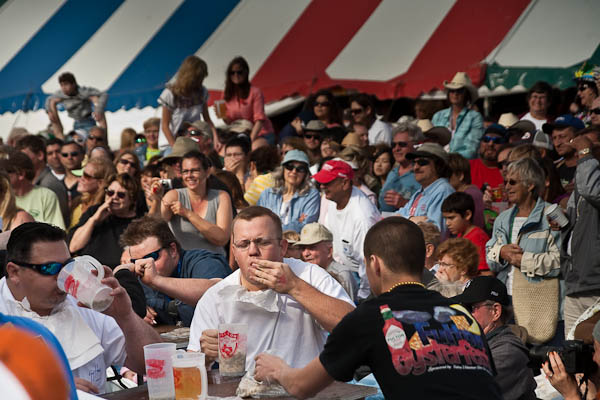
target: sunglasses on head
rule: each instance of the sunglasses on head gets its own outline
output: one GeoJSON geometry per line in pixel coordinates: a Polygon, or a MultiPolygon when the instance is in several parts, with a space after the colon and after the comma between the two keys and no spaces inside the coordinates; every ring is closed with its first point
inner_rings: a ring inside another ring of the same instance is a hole
{"type": "Polygon", "coordinates": [[[481,140],[485,143],[487,143],[491,142],[494,144],[500,144],[505,142],[505,139],[501,137],[484,135],[481,140]]]}
{"type": "Polygon", "coordinates": [[[318,134],[313,134],[305,133],[303,136],[304,138],[309,139],[315,139],[319,140],[320,139],[320,135],[318,134]]]}
{"type": "Polygon", "coordinates": [[[408,143],[403,141],[398,141],[396,142],[392,142],[392,148],[398,146],[402,148],[404,148],[408,146],[408,143]]]}
{"type": "Polygon", "coordinates": [[[289,171],[295,170],[296,172],[301,173],[307,173],[308,170],[306,166],[302,165],[294,165],[290,163],[286,163],[288,164],[284,164],[284,168],[289,171]]]}
{"type": "Polygon", "coordinates": [[[124,192],[120,192],[109,189],[105,189],[105,192],[107,196],[112,197],[116,194],[118,198],[123,199],[125,199],[127,195],[128,194],[124,192]]]}
{"type": "Polygon", "coordinates": [[[598,108],[591,109],[590,112],[597,115],[600,115],[600,107],[596,107],[598,108]]]}
{"type": "Polygon", "coordinates": [[[363,108],[357,108],[355,109],[350,109],[351,114],[354,115],[359,114],[363,112],[363,108]]]}
{"type": "Polygon", "coordinates": [[[51,276],[57,275],[62,269],[65,265],[72,261],[71,257],[63,263],[59,262],[55,262],[53,261],[41,264],[34,264],[17,261],[9,261],[19,266],[29,268],[34,270],[42,275],[51,276]]]}
{"type": "Polygon", "coordinates": [[[61,153],[61,156],[65,158],[69,157],[75,157],[79,156],[80,153],[76,151],[77,152],[69,152],[61,153]]]}
{"type": "Polygon", "coordinates": [[[130,165],[132,167],[136,167],[136,163],[133,161],[131,161],[123,158],[119,160],[119,163],[123,165],[130,165]]]}
{"type": "Polygon", "coordinates": [[[316,108],[317,106],[324,107],[328,107],[330,104],[331,103],[327,101],[325,102],[315,102],[314,105],[316,108]]]}
{"type": "Polygon", "coordinates": [[[431,161],[431,160],[424,158],[418,158],[420,159],[415,159],[415,163],[420,166],[425,166],[430,165],[431,161]]]}
{"type": "Polygon", "coordinates": [[[138,260],[149,258],[152,258],[155,262],[160,256],[160,251],[166,247],[162,247],[157,250],[145,255],[140,258],[136,259],[130,259],[131,263],[135,263],[138,260]]]}

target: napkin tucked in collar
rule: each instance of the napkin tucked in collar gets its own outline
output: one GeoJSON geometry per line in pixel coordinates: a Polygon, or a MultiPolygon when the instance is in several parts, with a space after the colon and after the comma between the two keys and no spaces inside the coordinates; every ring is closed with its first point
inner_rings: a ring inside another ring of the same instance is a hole
{"type": "Polygon", "coordinates": [[[245,303],[273,313],[277,313],[280,311],[282,302],[278,293],[270,289],[258,291],[249,291],[241,285],[230,285],[221,289],[218,293],[222,300],[245,303]]]}
{"type": "Polygon", "coordinates": [[[30,304],[26,297],[21,301],[17,301],[12,294],[5,281],[4,281],[0,290],[4,305],[2,312],[4,312],[9,315],[14,315],[29,318],[43,325],[55,335],[63,348],[69,361],[70,366],[72,370],[79,368],[103,353],[104,349],[101,345],[100,340],[87,324],[78,310],[74,300],[68,296],[64,301],[57,305],[49,316],[41,316],[30,309],[30,304]]]}

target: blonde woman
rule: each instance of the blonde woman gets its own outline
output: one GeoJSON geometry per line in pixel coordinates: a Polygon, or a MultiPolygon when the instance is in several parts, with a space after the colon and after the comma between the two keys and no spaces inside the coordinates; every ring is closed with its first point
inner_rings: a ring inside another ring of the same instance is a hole
{"type": "Polygon", "coordinates": [[[16,199],[11,187],[9,177],[5,174],[0,172],[0,214],[2,231],[6,231],[11,230],[24,223],[29,222],[34,222],[34,218],[30,214],[16,206],[16,199]]]}
{"type": "Polygon", "coordinates": [[[162,106],[162,112],[161,129],[167,140],[172,147],[175,142],[175,138],[184,121],[196,121],[202,119],[210,125],[214,135],[216,138],[216,131],[210,118],[207,107],[208,95],[208,91],[203,85],[203,81],[208,75],[208,68],[205,61],[196,56],[188,56],[180,66],[174,84],[168,84],[159,97],[158,101],[162,106]]]}

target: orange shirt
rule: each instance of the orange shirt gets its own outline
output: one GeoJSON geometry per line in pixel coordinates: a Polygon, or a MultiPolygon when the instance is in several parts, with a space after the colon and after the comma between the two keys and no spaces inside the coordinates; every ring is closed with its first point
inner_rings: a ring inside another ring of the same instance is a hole
{"type": "Polygon", "coordinates": [[[249,94],[246,99],[242,99],[235,97],[225,103],[227,110],[226,115],[227,119],[230,123],[236,120],[244,119],[254,123],[259,120],[263,120],[263,126],[259,134],[260,137],[269,133],[275,133],[271,122],[266,116],[264,108],[264,97],[260,89],[251,85],[249,94]]]}

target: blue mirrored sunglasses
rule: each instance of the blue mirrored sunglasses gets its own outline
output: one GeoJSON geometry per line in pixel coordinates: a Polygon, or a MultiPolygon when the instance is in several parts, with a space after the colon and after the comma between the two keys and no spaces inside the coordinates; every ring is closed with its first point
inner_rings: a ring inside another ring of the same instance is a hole
{"type": "Polygon", "coordinates": [[[40,264],[34,264],[17,261],[9,261],[19,266],[29,268],[34,270],[39,273],[43,275],[52,276],[57,275],[62,269],[66,265],[74,259],[70,258],[63,263],[59,262],[51,262],[40,264]]]}
{"type": "Polygon", "coordinates": [[[143,256],[143,257],[136,259],[131,259],[131,263],[134,263],[138,260],[149,258],[152,258],[155,262],[160,256],[160,251],[165,248],[163,247],[162,247],[157,250],[143,256]]]}

